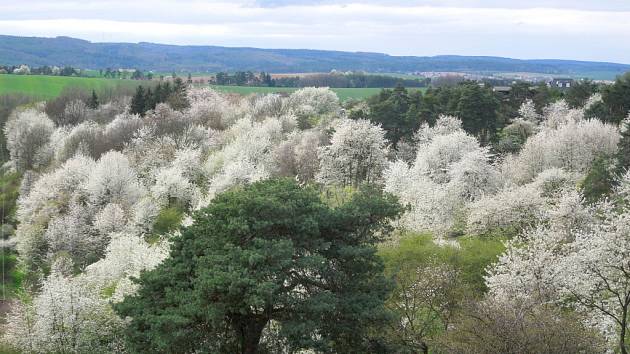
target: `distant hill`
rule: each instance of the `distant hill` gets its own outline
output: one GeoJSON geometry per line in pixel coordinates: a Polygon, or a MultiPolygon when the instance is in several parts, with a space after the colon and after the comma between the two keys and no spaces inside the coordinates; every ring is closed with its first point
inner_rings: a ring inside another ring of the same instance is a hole
{"type": "Polygon", "coordinates": [[[47,38],[8,36],[0,35],[0,64],[12,65],[25,64],[33,66],[54,65],[60,66],[67,65],[80,68],[103,69],[109,67],[137,68],[142,70],[207,72],[249,70],[277,73],[298,72],[326,72],[332,70],[359,70],[374,72],[454,71],[463,72],[527,72],[551,74],[558,76],[581,76],[597,78],[610,78],[630,70],[630,65],[611,63],[562,60],[524,60],[496,57],[474,56],[437,56],[431,57],[393,56],[377,53],[295,49],[265,49],[241,47],[201,46],[182,46],[147,43],[97,43],[66,37],[47,38]]]}

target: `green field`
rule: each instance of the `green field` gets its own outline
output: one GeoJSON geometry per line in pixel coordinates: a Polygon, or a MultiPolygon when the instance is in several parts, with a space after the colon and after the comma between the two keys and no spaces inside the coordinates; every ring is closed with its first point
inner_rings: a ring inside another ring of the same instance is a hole
{"type": "MultiPolygon", "coordinates": [[[[140,82],[132,80],[97,78],[53,76],[35,75],[0,75],[0,95],[14,93],[27,95],[43,99],[47,99],[57,97],[65,88],[77,88],[89,91],[94,90],[98,93],[121,88],[135,88],[140,82]]],[[[290,92],[297,90],[297,88],[279,87],[255,87],[233,86],[222,86],[216,85],[211,87],[217,90],[230,93],[236,93],[244,95],[260,93],[267,93],[290,92]]],[[[333,88],[341,100],[356,99],[362,99],[379,93],[381,88],[333,88]]]]}
{"type": "MultiPolygon", "coordinates": [[[[255,87],[233,86],[227,86],[213,85],[211,87],[217,90],[225,92],[242,94],[243,95],[259,93],[267,93],[290,92],[297,90],[299,88],[277,87],[255,87]]],[[[381,90],[381,88],[332,88],[331,90],[335,92],[342,101],[350,99],[363,99],[378,94],[381,90]]],[[[409,90],[427,90],[423,88],[412,88],[409,90]]]]}
{"type": "Polygon", "coordinates": [[[43,99],[53,98],[57,96],[66,88],[75,88],[84,89],[88,91],[94,90],[98,92],[102,92],[115,89],[121,87],[132,88],[138,85],[138,81],[97,78],[72,77],[56,76],[34,75],[6,75],[0,75],[0,95],[16,93],[17,94],[23,94],[43,99]]]}

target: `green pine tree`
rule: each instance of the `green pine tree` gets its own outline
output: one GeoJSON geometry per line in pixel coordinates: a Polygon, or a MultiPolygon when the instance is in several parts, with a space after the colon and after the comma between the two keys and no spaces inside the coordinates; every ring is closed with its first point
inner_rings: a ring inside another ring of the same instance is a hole
{"type": "Polygon", "coordinates": [[[92,94],[90,98],[89,99],[87,104],[89,108],[94,109],[98,108],[99,104],[99,101],[96,93],[95,90],[92,90],[92,94]]]}
{"type": "Polygon", "coordinates": [[[146,107],[145,100],[145,93],[144,89],[141,85],[139,86],[138,86],[134,95],[132,98],[131,105],[131,113],[134,114],[144,115],[145,111],[145,105],[146,107]]]}
{"type": "Polygon", "coordinates": [[[303,349],[334,353],[375,352],[376,345],[383,351],[382,343],[374,338],[391,317],[384,305],[392,286],[384,276],[382,259],[375,252],[379,236],[391,231],[391,220],[399,215],[402,210],[394,198],[371,189],[355,193],[346,203],[333,208],[326,204],[314,187],[302,188],[291,179],[262,181],[230,190],[216,197],[209,206],[194,214],[192,225],[181,230],[181,236],[175,238],[169,258],[155,269],[139,276],[139,291],[114,307],[123,318],[131,318],[127,332],[127,343],[129,351],[141,353],[261,353],[274,352],[273,348],[266,348],[260,343],[263,330],[272,322],[277,328],[278,339],[297,352],[303,349]]]}
{"type": "Polygon", "coordinates": [[[624,122],[622,126],[621,138],[618,144],[618,151],[616,157],[617,161],[617,172],[621,174],[626,172],[630,167],[630,122],[624,122]]]}
{"type": "Polygon", "coordinates": [[[609,157],[601,156],[594,160],[592,165],[583,181],[581,183],[581,187],[584,198],[588,203],[595,203],[603,198],[608,196],[612,193],[615,183],[614,165],[609,157]]]}

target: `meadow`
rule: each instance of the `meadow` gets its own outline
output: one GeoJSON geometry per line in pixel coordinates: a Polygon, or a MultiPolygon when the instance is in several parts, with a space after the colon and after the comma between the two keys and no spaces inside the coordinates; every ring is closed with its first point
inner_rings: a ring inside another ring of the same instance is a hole
{"type": "MultiPolygon", "coordinates": [[[[253,93],[260,94],[284,92],[291,93],[299,88],[285,87],[260,87],[238,86],[230,86],[212,85],[211,87],[217,90],[230,93],[237,93],[242,95],[255,94],[253,93]]],[[[337,94],[340,100],[344,101],[350,99],[363,99],[378,94],[381,90],[381,88],[331,88],[331,90],[337,94]]],[[[427,90],[424,88],[412,88],[408,90],[427,90]]]]}
{"type": "Polygon", "coordinates": [[[71,88],[85,89],[87,91],[95,90],[98,94],[104,92],[121,88],[132,88],[138,85],[138,82],[133,80],[127,80],[95,78],[56,76],[34,75],[6,75],[0,75],[0,95],[9,94],[23,94],[39,98],[45,99],[57,97],[64,89],[71,88]]]}
{"type": "MultiPolygon", "coordinates": [[[[9,94],[23,94],[39,98],[46,99],[57,97],[64,89],[71,88],[77,88],[89,91],[94,90],[98,93],[109,91],[121,88],[134,88],[140,83],[134,80],[85,77],[72,77],[56,76],[34,75],[0,75],[0,95],[9,94]]],[[[240,95],[274,93],[285,92],[289,93],[299,89],[288,87],[261,87],[239,86],[230,86],[212,85],[211,88],[224,92],[242,94],[240,95]]],[[[332,88],[331,90],[335,92],[342,101],[350,99],[363,99],[378,94],[382,88],[332,88]]],[[[423,87],[417,89],[426,90],[423,87]]]]}

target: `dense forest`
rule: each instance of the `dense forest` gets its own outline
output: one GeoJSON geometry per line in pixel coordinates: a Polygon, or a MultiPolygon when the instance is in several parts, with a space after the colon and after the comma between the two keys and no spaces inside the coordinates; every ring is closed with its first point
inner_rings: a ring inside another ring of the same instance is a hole
{"type": "Polygon", "coordinates": [[[2,243],[12,252],[4,257],[10,299],[1,338],[6,350],[31,353],[584,353],[627,352],[630,293],[630,73],[606,87],[585,81],[565,92],[519,82],[505,95],[471,81],[421,92],[396,86],[364,101],[341,102],[331,89],[306,87],[287,95],[274,94],[241,96],[187,86],[182,82],[101,97],[96,94],[71,92],[42,103],[18,96],[0,98],[6,157],[2,173],[2,243]]]}
{"type": "Polygon", "coordinates": [[[299,49],[269,49],[238,47],[204,46],[183,46],[152,43],[100,43],[67,37],[46,38],[42,37],[24,37],[0,35],[0,63],[11,65],[48,66],[68,66],[97,69],[114,68],[134,68],[166,72],[175,71],[179,72],[262,71],[278,73],[346,71],[360,71],[385,73],[398,72],[404,73],[429,71],[545,73],[552,75],[569,75],[579,77],[587,77],[596,72],[610,79],[630,70],[630,65],[613,63],[564,60],[524,60],[498,57],[445,55],[429,57],[395,56],[379,53],[353,52],[299,49]]]}

